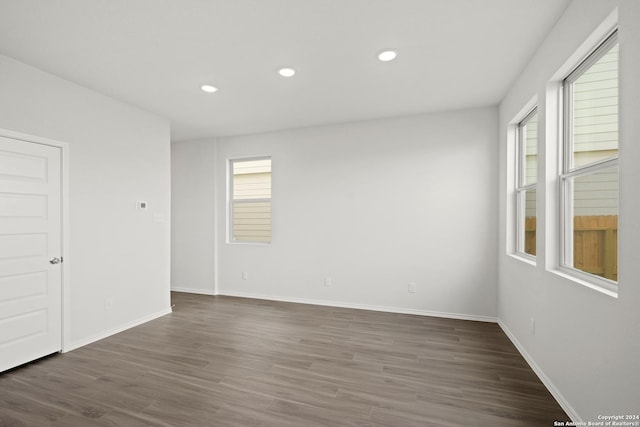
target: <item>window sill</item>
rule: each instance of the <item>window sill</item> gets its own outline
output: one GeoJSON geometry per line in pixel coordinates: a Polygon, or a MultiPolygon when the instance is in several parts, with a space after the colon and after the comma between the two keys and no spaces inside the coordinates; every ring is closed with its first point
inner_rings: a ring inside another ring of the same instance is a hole
{"type": "Polygon", "coordinates": [[[536,258],[531,256],[524,255],[516,252],[517,253],[509,253],[508,255],[513,258],[517,260],[521,261],[534,267],[538,266],[537,265],[536,258]]]}
{"type": "Polygon", "coordinates": [[[561,277],[606,295],[618,299],[618,293],[617,289],[610,289],[613,285],[607,281],[598,279],[596,276],[592,277],[589,275],[581,273],[578,271],[562,267],[555,269],[550,269],[549,271],[561,277]]]}
{"type": "Polygon", "coordinates": [[[241,242],[235,241],[227,241],[226,244],[235,245],[241,245],[260,246],[270,246],[272,242],[257,242],[239,241],[241,242]]]}

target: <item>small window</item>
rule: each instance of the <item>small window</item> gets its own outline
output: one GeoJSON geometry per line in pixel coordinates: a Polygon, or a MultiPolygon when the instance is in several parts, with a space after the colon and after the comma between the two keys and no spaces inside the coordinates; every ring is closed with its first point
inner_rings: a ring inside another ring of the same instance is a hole
{"type": "Polygon", "coordinates": [[[229,165],[230,177],[229,196],[230,228],[230,242],[270,243],[271,236],[271,158],[261,157],[262,158],[240,159],[230,160],[229,165]]]}
{"type": "Polygon", "coordinates": [[[538,119],[537,109],[533,109],[517,126],[517,133],[516,140],[517,146],[515,202],[516,210],[516,252],[534,257],[536,253],[536,224],[537,216],[536,212],[537,196],[536,191],[538,158],[537,157],[538,127],[537,129],[538,119]]]}
{"type": "Polygon", "coordinates": [[[561,264],[565,267],[595,279],[599,285],[602,281],[594,276],[605,279],[605,288],[617,283],[619,178],[618,165],[618,41],[615,33],[606,40],[563,81],[564,125],[563,166],[560,177],[562,220],[562,239],[561,264]]]}

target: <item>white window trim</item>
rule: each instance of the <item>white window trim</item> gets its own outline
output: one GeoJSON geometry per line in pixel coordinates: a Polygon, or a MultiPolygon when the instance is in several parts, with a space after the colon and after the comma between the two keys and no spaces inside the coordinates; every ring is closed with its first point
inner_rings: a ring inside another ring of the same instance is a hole
{"type": "MultiPolygon", "coordinates": [[[[537,190],[538,178],[534,183],[523,185],[524,177],[524,173],[526,166],[524,163],[524,144],[526,144],[526,137],[523,132],[523,124],[531,119],[534,115],[538,113],[538,108],[535,104],[522,119],[516,124],[515,146],[515,179],[514,194],[515,216],[515,241],[514,254],[518,257],[525,259],[535,265],[537,257],[528,253],[524,252],[524,242],[520,233],[521,229],[525,227],[525,224],[521,224],[522,210],[526,208],[526,201],[522,199],[526,198],[526,192],[530,190],[536,190],[536,200],[537,198],[537,190]]],[[[536,229],[536,248],[537,246],[537,231],[536,229]]],[[[535,144],[539,145],[539,137],[535,144]]],[[[537,216],[537,202],[536,204],[536,218],[537,216]]],[[[536,152],[540,152],[537,147],[536,152]]]]}
{"type": "MultiPolygon", "coordinates": [[[[537,95],[529,99],[508,123],[507,132],[506,163],[506,181],[504,182],[506,194],[506,205],[505,254],[509,257],[534,267],[537,265],[537,257],[528,256],[517,251],[517,222],[516,187],[518,183],[518,173],[517,169],[518,155],[518,125],[527,117],[529,113],[536,109],[540,112],[537,95]]],[[[540,183],[541,164],[538,161],[538,177],[537,182],[540,183]]],[[[538,150],[540,147],[540,129],[539,127],[538,140],[538,150]]],[[[539,114],[538,121],[542,118],[539,114]]]]}
{"type": "MultiPolygon", "coordinates": [[[[574,81],[587,69],[600,59],[601,55],[593,56],[598,52],[606,52],[617,43],[617,25],[604,32],[604,36],[594,43],[579,62],[571,68],[564,78],[559,79],[558,95],[560,104],[558,129],[560,130],[558,138],[558,147],[560,154],[560,161],[558,165],[557,183],[559,207],[558,222],[559,237],[558,242],[558,259],[556,268],[550,270],[560,276],[614,298],[618,298],[618,283],[608,279],[582,271],[571,266],[573,262],[572,245],[566,243],[573,241],[572,228],[566,226],[573,220],[572,215],[573,211],[571,197],[572,192],[569,186],[571,178],[587,175],[602,170],[615,167],[619,168],[619,155],[576,168],[571,164],[573,157],[573,149],[571,137],[571,107],[569,85],[574,81]]],[[[610,25],[613,14],[602,25],[610,25]]],[[[617,9],[614,15],[617,22],[617,9]]]]}
{"type": "MultiPolygon", "coordinates": [[[[273,157],[270,155],[257,155],[259,156],[237,157],[228,158],[226,162],[227,168],[226,175],[227,181],[226,190],[226,210],[227,214],[226,223],[226,244],[235,245],[246,245],[267,246],[271,245],[273,238],[273,220],[271,224],[271,239],[269,242],[247,241],[237,241],[233,240],[233,171],[233,163],[240,161],[265,160],[267,159],[271,160],[272,188],[273,186],[273,157]]],[[[252,199],[251,202],[262,201],[270,201],[272,205],[271,209],[273,210],[273,193],[270,199],[252,199]]]]}

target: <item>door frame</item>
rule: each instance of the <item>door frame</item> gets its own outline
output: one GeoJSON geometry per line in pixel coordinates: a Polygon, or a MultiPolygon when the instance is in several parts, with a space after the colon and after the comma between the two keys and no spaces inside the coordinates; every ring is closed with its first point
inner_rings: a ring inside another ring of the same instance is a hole
{"type": "Polygon", "coordinates": [[[70,345],[71,334],[70,329],[70,285],[69,262],[70,251],[69,238],[70,225],[69,220],[69,149],[70,147],[68,143],[56,140],[0,128],[0,136],[22,141],[28,143],[44,145],[55,147],[61,149],[61,249],[60,256],[64,258],[61,269],[61,353],[71,350],[70,345]]]}

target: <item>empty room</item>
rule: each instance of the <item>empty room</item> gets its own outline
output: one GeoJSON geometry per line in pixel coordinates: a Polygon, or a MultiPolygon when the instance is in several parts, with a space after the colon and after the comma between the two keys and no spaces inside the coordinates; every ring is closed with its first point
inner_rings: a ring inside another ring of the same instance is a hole
{"type": "Polygon", "coordinates": [[[640,426],[640,0],[0,0],[0,426],[368,426],[640,426]]]}

